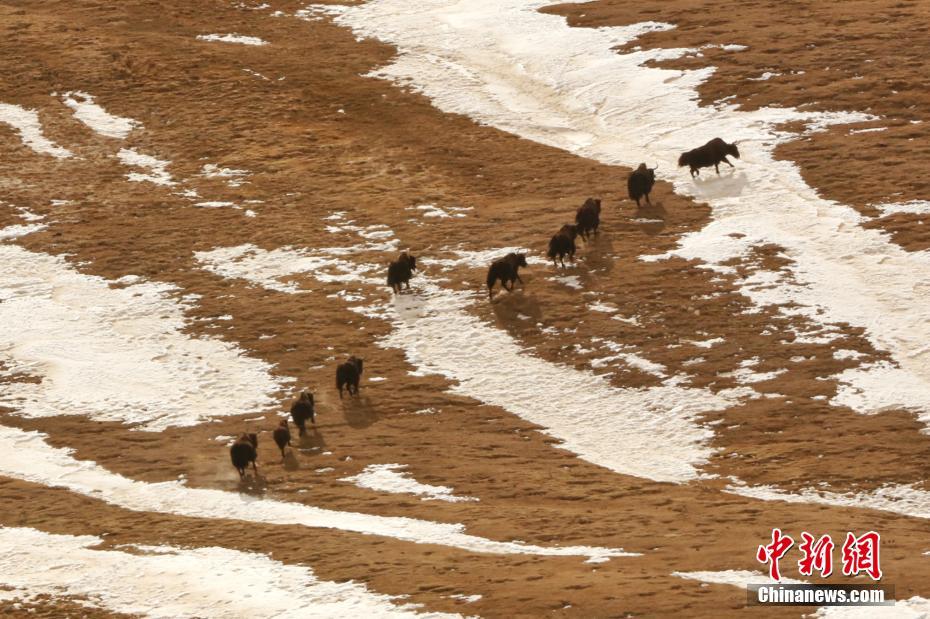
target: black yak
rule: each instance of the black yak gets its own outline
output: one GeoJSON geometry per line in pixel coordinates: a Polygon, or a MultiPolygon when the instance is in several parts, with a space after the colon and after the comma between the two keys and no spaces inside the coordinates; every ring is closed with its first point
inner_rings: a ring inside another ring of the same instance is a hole
{"type": "Polygon", "coordinates": [[[651,201],[649,195],[655,183],[655,170],[658,168],[648,168],[645,163],[641,163],[628,177],[628,194],[631,200],[636,201],[638,209],[641,205],[640,200],[644,197],[647,204],[651,205],[651,201]]]}
{"type": "Polygon", "coordinates": [[[601,199],[588,198],[581,207],[579,207],[576,213],[576,222],[578,232],[586,242],[590,233],[593,232],[596,236],[600,222],[601,199]]]}
{"type": "Polygon", "coordinates": [[[564,261],[565,254],[569,256],[571,262],[574,262],[574,256],[576,249],[575,242],[568,232],[561,230],[550,239],[548,253],[548,257],[553,260],[554,265],[558,266],[557,258],[563,267],[565,266],[564,261]]]}
{"type": "Polygon", "coordinates": [[[403,252],[397,260],[390,263],[388,269],[387,283],[395,293],[399,293],[403,284],[409,290],[409,282],[416,268],[416,257],[403,252]]]}
{"type": "Polygon", "coordinates": [[[273,432],[273,438],[276,444],[280,449],[282,457],[282,462],[285,458],[285,447],[289,445],[291,437],[288,425],[288,421],[285,419],[281,419],[279,425],[273,432]]]}
{"type": "Polygon", "coordinates": [[[346,362],[339,365],[336,370],[336,382],[339,394],[341,400],[343,396],[343,388],[345,387],[349,395],[358,395],[359,391],[359,381],[363,371],[363,360],[352,356],[346,362]]]}
{"type": "Polygon", "coordinates": [[[740,155],[736,142],[730,144],[719,138],[714,138],[702,146],[684,153],[679,158],[678,167],[690,166],[691,177],[698,175],[700,168],[714,166],[719,176],[719,163],[725,163],[734,168],[734,166],[727,158],[728,154],[740,159],[740,155]]]}
{"type": "Polygon", "coordinates": [[[290,411],[292,419],[299,430],[299,434],[302,438],[306,433],[306,429],[305,424],[308,419],[315,424],[315,412],[314,397],[312,393],[308,391],[303,391],[298,398],[291,405],[290,411]]]}
{"type": "Polygon", "coordinates": [[[573,241],[575,241],[578,235],[578,226],[574,224],[565,224],[560,228],[559,233],[567,236],[573,241]]]}
{"type": "Polygon", "coordinates": [[[234,442],[230,449],[231,462],[238,471],[240,475],[240,479],[244,478],[246,468],[250,462],[254,471],[257,475],[257,468],[256,464],[257,456],[257,435],[254,433],[244,433],[234,442]]]}
{"type": "Polygon", "coordinates": [[[493,295],[493,287],[497,280],[500,280],[502,286],[509,291],[513,290],[515,280],[523,284],[518,272],[519,268],[528,266],[526,261],[525,254],[510,253],[506,256],[493,262],[489,268],[487,278],[487,286],[489,294],[489,300],[493,295]]]}

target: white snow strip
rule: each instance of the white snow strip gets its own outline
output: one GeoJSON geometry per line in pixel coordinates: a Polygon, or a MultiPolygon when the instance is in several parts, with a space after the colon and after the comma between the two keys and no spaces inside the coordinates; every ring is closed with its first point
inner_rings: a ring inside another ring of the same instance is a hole
{"type": "Polygon", "coordinates": [[[862,134],[867,133],[882,132],[887,130],[887,127],[871,127],[873,128],[851,129],[848,134],[862,134]]]}
{"type": "MultiPolygon", "coordinates": [[[[590,461],[620,473],[662,481],[684,482],[699,476],[697,469],[714,453],[707,443],[713,432],[696,421],[700,413],[726,408],[755,393],[745,387],[713,394],[710,390],[669,385],[642,389],[618,389],[592,373],[550,363],[529,354],[504,331],[491,327],[466,310],[477,299],[486,303],[486,295],[443,289],[421,274],[416,281],[420,295],[397,295],[384,304],[382,295],[369,305],[351,308],[360,313],[392,321],[394,330],[380,343],[403,350],[418,374],[440,374],[455,382],[451,391],[504,409],[544,428],[545,432],[563,441],[563,447],[590,461]]],[[[280,249],[268,252],[250,245],[197,253],[197,258],[211,271],[226,277],[243,278],[270,289],[293,293],[300,291],[280,279],[304,271],[325,282],[327,276],[312,267],[316,264],[332,264],[332,258],[313,255],[310,250],[280,249]]],[[[371,283],[358,265],[338,265],[341,280],[371,283]]],[[[465,255],[456,264],[470,262],[474,255],[465,255]]]]}
{"type": "Polygon", "coordinates": [[[550,556],[580,556],[595,560],[619,556],[635,556],[616,549],[583,546],[545,547],[517,542],[500,542],[464,533],[464,525],[442,523],[403,517],[389,517],[331,510],[217,490],[189,488],[179,481],[148,483],[129,479],[106,470],[93,462],[74,460],[71,450],[51,447],[41,434],[0,425],[0,474],[34,483],[65,489],[133,511],[163,513],[195,518],[230,519],[253,522],[335,529],[363,534],[389,537],[415,543],[434,544],[482,553],[513,554],[532,554],[550,556]]]}
{"type": "Polygon", "coordinates": [[[882,217],[900,213],[905,214],[930,215],[930,201],[924,200],[912,200],[907,202],[895,203],[880,203],[870,205],[882,212],[882,217]]]}
{"type": "Polygon", "coordinates": [[[456,496],[451,487],[426,484],[421,483],[412,478],[405,470],[408,466],[399,464],[384,464],[380,465],[369,465],[358,475],[340,479],[363,488],[388,493],[421,495],[424,500],[440,500],[450,502],[463,502],[478,501],[476,497],[456,496]]]}
{"type": "Polygon", "coordinates": [[[231,34],[218,34],[198,35],[196,39],[212,42],[222,42],[240,44],[254,46],[260,46],[267,45],[267,42],[257,37],[240,35],[233,33],[231,34]]]}
{"type": "Polygon", "coordinates": [[[392,63],[371,74],[420,90],[445,112],[464,114],[481,123],[605,163],[635,167],[640,161],[657,161],[677,191],[711,204],[715,219],[701,231],[684,236],[678,249],[654,259],[676,256],[716,265],[746,255],[755,245],[774,244],[784,248],[793,276],[764,291],[743,290],[757,305],[798,303],[805,318],[817,323],[846,323],[863,328],[875,349],[889,352],[898,366],[875,370],[882,380],[871,380],[867,371],[844,375],[851,388],[861,392],[856,409],[861,412],[880,410],[892,404],[915,411],[930,424],[930,296],[930,252],[906,252],[882,232],[861,226],[867,220],[848,206],[825,200],[806,184],[795,164],[774,159],[774,148],[799,136],[778,129],[791,121],[805,123],[812,132],[838,123],[857,123],[878,120],[869,114],[812,112],[788,108],[743,109],[699,107],[696,89],[714,69],[676,70],[645,66],[648,60],[679,57],[694,50],[660,49],[617,54],[616,48],[647,32],[671,29],[671,25],[650,22],[621,27],[570,28],[563,17],[538,12],[551,0],[376,0],[343,8],[335,22],[352,28],[357,35],[376,38],[397,46],[399,52],[392,63]],[[739,141],[743,158],[719,177],[709,172],[692,181],[687,171],[675,170],[679,154],[717,136],[739,141]]]}
{"type": "Polygon", "coordinates": [[[419,210],[424,217],[435,218],[466,218],[466,212],[474,209],[471,207],[446,207],[445,209],[432,204],[426,204],[408,208],[407,210],[419,210]]]}
{"type": "Polygon", "coordinates": [[[195,203],[194,206],[202,208],[238,208],[235,203],[226,201],[204,201],[195,203]]]}
{"type": "Polygon", "coordinates": [[[342,13],[344,7],[337,5],[313,5],[295,12],[294,16],[307,21],[318,21],[323,19],[328,16],[335,16],[342,13]]]}
{"type": "Polygon", "coordinates": [[[468,604],[476,602],[482,599],[483,596],[480,594],[469,595],[461,594],[453,594],[448,597],[464,602],[468,604]]]}
{"type": "Polygon", "coordinates": [[[826,490],[810,488],[795,492],[787,492],[771,486],[747,486],[740,483],[734,483],[727,487],[727,491],[738,495],[766,501],[782,501],[790,503],[811,503],[835,506],[877,510],[891,512],[915,518],[930,519],[930,493],[913,485],[889,485],[870,491],[855,493],[842,493],[826,490]]]}
{"type": "Polygon", "coordinates": [[[525,254],[528,265],[541,264],[548,264],[545,259],[531,255],[527,249],[519,247],[506,247],[484,250],[471,250],[455,249],[450,251],[455,257],[447,258],[423,257],[417,260],[425,265],[435,265],[444,270],[460,267],[487,269],[492,262],[512,253],[525,254]]]}
{"type": "Polygon", "coordinates": [[[0,387],[0,403],[27,417],[50,417],[62,415],[86,415],[94,419],[139,424],[139,429],[157,431],[174,426],[196,425],[219,415],[239,415],[266,408],[281,386],[267,363],[249,357],[230,343],[185,335],[187,303],[173,299],[174,288],[164,283],[138,283],[113,288],[104,278],[81,274],[60,257],[31,252],[14,245],[0,243],[0,324],[16,325],[15,329],[0,329],[0,376],[28,375],[41,378],[41,382],[7,381],[0,387]]]}
{"type": "Polygon", "coordinates": [[[117,158],[125,165],[132,167],[140,167],[148,170],[147,174],[135,172],[131,172],[126,176],[130,181],[137,182],[149,182],[160,185],[169,186],[177,184],[172,179],[166,168],[171,163],[168,161],[163,161],[151,156],[140,153],[133,149],[122,148],[117,154],[117,158]]]}
{"type": "Polygon", "coordinates": [[[598,301],[588,305],[588,310],[606,313],[615,313],[620,310],[615,306],[609,303],[598,301]]]}
{"type": "Polygon", "coordinates": [[[94,97],[84,92],[77,91],[65,93],[62,97],[65,104],[73,110],[74,117],[100,135],[120,139],[125,139],[134,128],[141,127],[141,123],[132,119],[113,115],[109,113],[101,106],[94,102],[94,97]]]}
{"type": "Polygon", "coordinates": [[[309,273],[317,280],[326,283],[360,282],[381,285],[385,282],[382,278],[371,278],[367,274],[378,267],[374,265],[361,265],[327,255],[328,250],[323,250],[324,255],[315,255],[309,252],[286,247],[270,251],[263,250],[250,244],[198,252],[194,255],[208,270],[225,278],[244,279],[265,288],[287,293],[295,293],[303,291],[296,283],[280,280],[299,274],[309,273]]]}
{"type": "Polygon", "coordinates": [[[574,289],[579,290],[583,289],[583,285],[582,285],[579,277],[574,275],[566,275],[564,276],[558,276],[550,277],[549,279],[574,289]]]}
{"type": "Polygon", "coordinates": [[[16,224],[0,229],[0,241],[6,241],[21,237],[43,229],[47,228],[47,224],[16,224]]]}
{"type": "Polygon", "coordinates": [[[775,77],[781,76],[782,74],[778,72],[774,72],[766,71],[757,77],[753,78],[748,78],[749,81],[766,81],[771,79],[775,77]]]}
{"type": "Polygon", "coordinates": [[[741,570],[724,570],[722,571],[707,571],[673,572],[672,575],[680,578],[700,581],[712,584],[722,584],[746,588],[749,584],[804,584],[804,581],[783,577],[779,582],[757,571],[741,570]]]}
{"type": "Polygon", "coordinates": [[[35,222],[40,221],[45,219],[45,215],[40,215],[33,212],[26,208],[21,207],[16,209],[17,210],[21,219],[28,222],[35,222]]]}
{"type": "Polygon", "coordinates": [[[249,174],[247,170],[221,167],[215,164],[205,164],[201,171],[201,175],[207,178],[218,178],[227,179],[226,184],[231,187],[237,187],[245,183],[244,178],[249,174]]]}
{"type": "Polygon", "coordinates": [[[693,345],[697,347],[704,348],[708,349],[720,343],[725,342],[724,338],[718,337],[710,339],[701,341],[689,340],[685,340],[685,344],[686,343],[693,345]]]}
{"type": "Polygon", "coordinates": [[[18,134],[23,144],[37,153],[50,155],[60,159],[71,157],[73,153],[67,149],[55,144],[44,136],[37,111],[10,104],[0,103],[0,123],[4,123],[12,127],[18,134]]]}
{"type": "Polygon", "coordinates": [[[283,564],[264,555],[213,547],[185,549],[168,546],[125,546],[126,551],[93,549],[105,541],[100,537],[51,534],[28,528],[0,528],[0,585],[13,588],[16,595],[28,598],[39,595],[80,597],[85,606],[158,619],[247,617],[262,618],[334,617],[340,616],[391,617],[459,617],[454,614],[418,612],[419,605],[397,602],[397,598],[371,592],[364,585],[353,582],[338,583],[318,579],[309,567],[283,564]]]}
{"type": "Polygon", "coordinates": [[[781,369],[762,373],[753,371],[751,368],[756,366],[761,360],[757,357],[740,361],[740,367],[733,371],[719,374],[722,377],[732,377],[740,384],[751,384],[765,381],[773,379],[787,371],[787,369],[781,369]]]}

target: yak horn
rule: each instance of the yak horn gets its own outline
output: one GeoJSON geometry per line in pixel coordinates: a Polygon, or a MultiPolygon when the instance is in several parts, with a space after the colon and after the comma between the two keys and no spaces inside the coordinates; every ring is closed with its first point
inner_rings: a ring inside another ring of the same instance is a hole
{"type": "Polygon", "coordinates": [[[659,163],[657,163],[657,165],[653,168],[651,169],[654,171],[658,169],[659,165],[659,163]]]}

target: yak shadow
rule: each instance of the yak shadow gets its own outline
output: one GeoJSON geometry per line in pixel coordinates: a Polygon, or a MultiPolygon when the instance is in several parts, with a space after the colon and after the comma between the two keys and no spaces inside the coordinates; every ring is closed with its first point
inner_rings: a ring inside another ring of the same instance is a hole
{"type": "Polygon", "coordinates": [[[512,333],[520,333],[526,325],[534,325],[541,320],[543,313],[540,303],[534,294],[526,294],[519,284],[513,292],[504,292],[494,297],[491,302],[491,308],[498,324],[512,333]]]}
{"type": "Polygon", "coordinates": [[[297,449],[300,451],[316,450],[325,448],[326,444],[323,436],[319,431],[318,427],[314,424],[310,424],[307,428],[307,432],[305,435],[297,437],[298,445],[297,449]]]}
{"type": "MultiPolygon", "coordinates": [[[[600,233],[595,237],[590,237],[588,241],[584,246],[576,255],[576,265],[582,269],[587,268],[588,271],[598,271],[604,273],[608,273],[613,270],[615,266],[615,262],[612,258],[614,250],[613,239],[611,235],[607,234],[603,231],[604,225],[602,224],[600,233]]],[[[566,272],[565,275],[571,275],[571,272],[566,272]]]]}
{"type": "Polygon", "coordinates": [[[244,478],[239,479],[237,488],[238,492],[259,498],[263,497],[267,488],[267,479],[261,474],[250,470],[244,478]]]}
{"type": "Polygon", "coordinates": [[[380,418],[372,406],[370,400],[364,395],[357,396],[345,396],[342,402],[343,415],[346,422],[350,427],[357,429],[364,429],[374,424],[380,418]]]}
{"type": "Polygon", "coordinates": [[[712,172],[712,175],[706,178],[699,176],[694,178],[694,183],[697,189],[697,197],[704,199],[714,199],[734,197],[740,196],[750,183],[748,177],[744,172],[740,171],[730,170],[729,174],[723,173],[719,176],[712,172]]]}
{"type": "Polygon", "coordinates": [[[293,448],[286,450],[284,460],[283,458],[282,464],[285,470],[292,471],[299,469],[300,467],[299,461],[293,448]]]}
{"type": "Polygon", "coordinates": [[[657,201],[650,205],[644,204],[634,212],[630,222],[646,235],[653,236],[660,234],[666,228],[666,222],[667,212],[662,203],[657,201]]]}

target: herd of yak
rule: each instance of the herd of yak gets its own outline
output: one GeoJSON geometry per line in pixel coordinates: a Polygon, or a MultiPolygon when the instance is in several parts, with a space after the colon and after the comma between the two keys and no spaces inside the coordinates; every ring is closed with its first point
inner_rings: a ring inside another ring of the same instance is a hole
{"type": "MultiPolygon", "coordinates": [[[[576,213],[575,224],[565,224],[549,241],[548,255],[554,264],[564,266],[565,255],[573,262],[576,249],[575,241],[580,235],[586,242],[591,234],[596,235],[600,224],[601,199],[588,198],[576,213]]],[[[700,168],[713,166],[719,176],[719,163],[733,166],[726,156],[741,157],[736,143],[728,143],[720,138],[715,138],[704,145],[686,152],[679,157],[678,167],[689,166],[692,178],[700,173],[700,168]]],[[[512,291],[516,281],[522,283],[518,269],[527,266],[525,254],[511,253],[490,265],[486,281],[489,297],[493,297],[493,288],[498,280],[507,291],[512,291]]],[[[230,447],[231,460],[242,479],[250,463],[257,474],[257,433],[244,433],[230,447]]],[[[628,195],[640,207],[643,199],[651,206],[650,194],[655,182],[655,168],[649,168],[643,163],[628,176],[628,195]]],[[[409,288],[409,282],[416,268],[416,257],[405,252],[388,266],[387,284],[396,293],[409,288]]],[[[363,360],[353,356],[336,368],[336,384],[341,400],[344,388],[349,395],[358,395],[359,383],[363,368],[363,360]]],[[[306,433],[306,424],[308,420],[315,425],[315,409],[313,393],[304,390],[291,406],[291,418],[303,437],[306,433]]],[[[284,460],[286,446],[290,445],[291,436],[288,421],[283,418],[272,434],[284,460]]]]}

